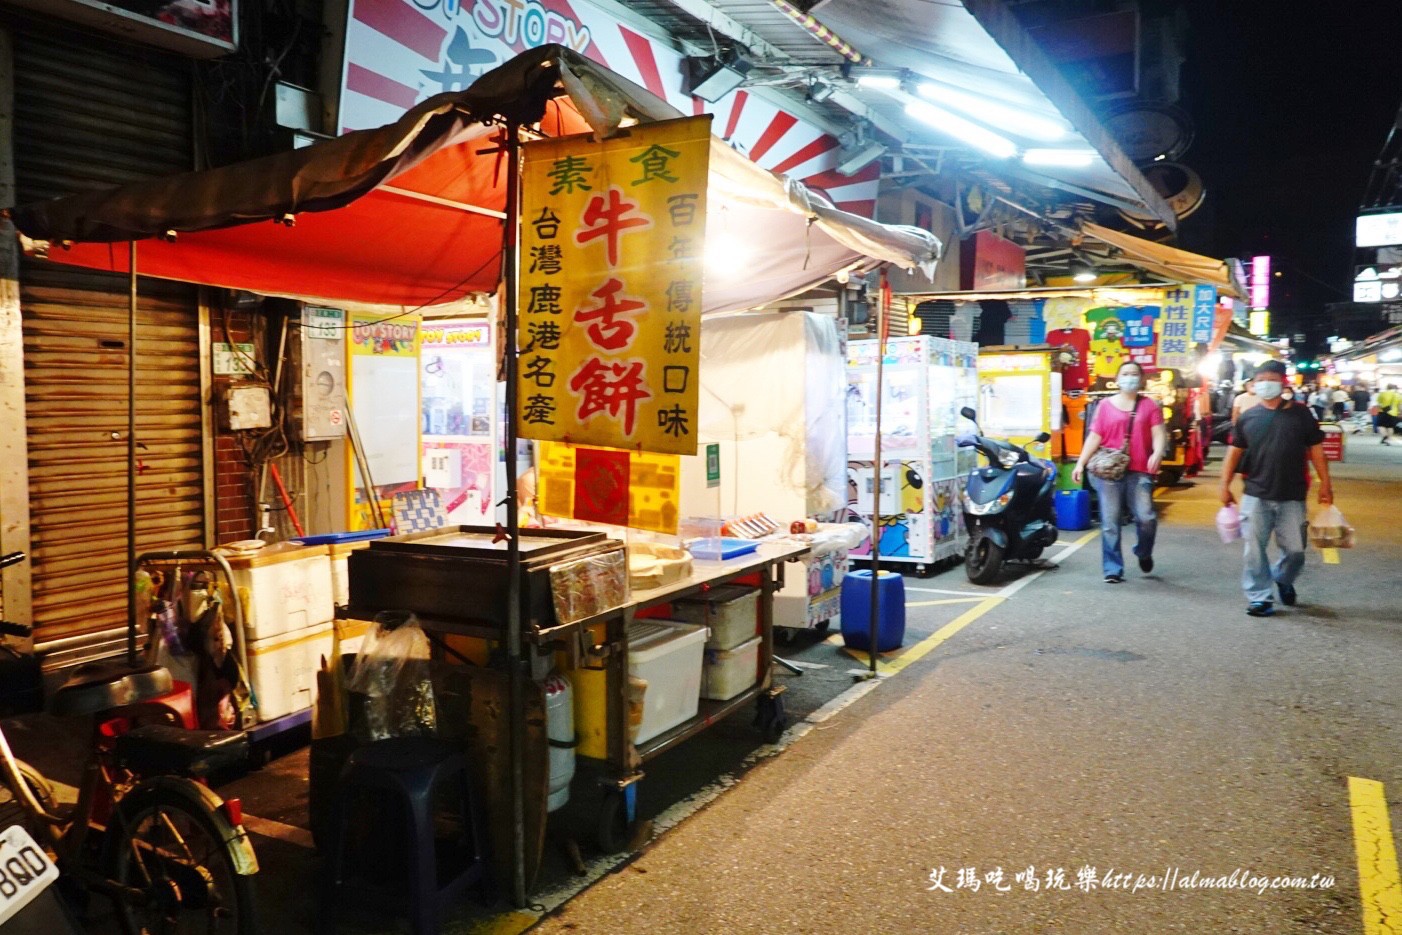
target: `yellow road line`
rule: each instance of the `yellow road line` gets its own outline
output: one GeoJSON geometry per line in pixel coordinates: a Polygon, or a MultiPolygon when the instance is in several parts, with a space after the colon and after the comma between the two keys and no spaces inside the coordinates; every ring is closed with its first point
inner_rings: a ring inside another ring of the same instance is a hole
{"type": "Polygon", "coordinates": [[[1398,920],[1402,920],[1402,881],[1399,877],[1397,853],[1391,831],[1388,808],[1382,782],[1350,776],[1348,780],[1351,811],[1358,864],[1364,935],[1396,935],[1398,920]]]}
{"type": "Polygon", "coordinates": [[[927,655],[945,641],[998,605],[1004,602],[1004,598],[990,597],[981,600],[979,604],[966,612],[914,646],[887,665],[878,664],[879,671],[888,674],[894,674],[927,655]]]}
{"type": "Polygon", "coordinates": [[[969,597],[967,598],[961,598],[943,599],[915,602],[907,602],[905,606],[908,608],[967,603],[976,603],[986,599],[983,597],[969,597]]]}
{"type": "Polygon", "coordinates": [[[1340,564],[1338,549],[1334,548],[1323,548],[1320,549],[1324,564],[1340,564]]]}
{"type": "Polygon", "coordinates": [[[511,911],[502,914],[493,916],[470,929],[470,935],[519,935],[537,923],[541,918],[537,915],[520,912],[511,911]]]}

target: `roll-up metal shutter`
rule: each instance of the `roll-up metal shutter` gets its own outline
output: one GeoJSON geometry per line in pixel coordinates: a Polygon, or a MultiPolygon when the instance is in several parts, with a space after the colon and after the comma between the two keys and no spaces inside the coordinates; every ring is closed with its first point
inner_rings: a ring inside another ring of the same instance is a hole
{"type": "MultiPolygon", "coordinates": [[[[35,644],[49,669],[110,653],[121,645],[126,625],[127,471],[127,282],[125,277],[88,272],[44,261],[24,260],[20,271],[29,467],[35,644]]],[[[15,161],[20,203],[192,168],[191,95],[188,64],[147,50],[99,42],[76,33],[23,32],[15,35],[15,161]]],[[[193,286],[142,279],[139,285],[137,343],[137,551],[205,544],[206,490],[201,383],[201,330],[197,291],[193,286]]]]}

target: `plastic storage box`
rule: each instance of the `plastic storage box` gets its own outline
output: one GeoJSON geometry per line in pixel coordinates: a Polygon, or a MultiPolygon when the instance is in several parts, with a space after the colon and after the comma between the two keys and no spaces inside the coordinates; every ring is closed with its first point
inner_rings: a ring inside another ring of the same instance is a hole
{"type": "Polygon", "coordinates": [[[252,553],[225,555],[231,568],[236,589],[249,592],[243,615],[247,638],[256,641],[304,630],[312,626],[329,624],[335,615],[330,557],[326,545],[306,546],[280,542],[252,553]]]}
{"type": "Polygon", "coordinates": [[[636,742],[641,744],[694,717],[699,707],[704,647],[707,633],[706,627],[650,619],[636,621],[628,630],[630,675],[647,681],[643,718],[636,742]]]}
{"type": "Polygon", "coordinates": [[[708,649],[727,650],[735,648],[752,638],[758,632],[758,589],[738,586],[724,586],[713,589],[703,600],[684,600],[673,603],[672,614],[679,620],[708,627],[711,633],[706,645],[708,649]]]}
{"type": "Polygon", "coordinates": [[[308,708],[313,704],[316,678],[321,658],[331,656],[333,641],[333,624],[327,622],[290,633],[252,641],[247,645],[248,675],[254,693],[259,720],[264,722],[308,708]]]}
{"type": "Polygon", "coordinates": [[[724,650],[707,647],[705,651],[701,696],[707,699],[721,701],[729,700],[754,685],[758,679],[758,660],[761,636],[755,636],[730,649],[724,650]]]}

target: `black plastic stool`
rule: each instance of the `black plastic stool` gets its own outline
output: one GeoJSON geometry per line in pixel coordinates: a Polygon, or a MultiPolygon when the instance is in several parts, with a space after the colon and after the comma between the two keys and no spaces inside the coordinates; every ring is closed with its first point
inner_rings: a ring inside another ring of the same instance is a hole
{"type": "Polygon", "coordinates": [[[319,924],[320,932],[334,932],[336,908],[342,894],[348,824],[352,816],[351,801],[359,793],[379,791],[400,800],[408,819],[404,828],[410,890],[408,912],[415,935],[437,933],[440,911],[470,885],[484,881],[487,871],[484,830],[471,785],[468,761],[457,746],[426,738],[397,738],[374,742],[355,751],[345,765],[337,785],[326,851],[326,865],[319,924]],[[463,864],[460,868],[439,867],[439,854],[434,832],[434,791],[445,783],[453,783],[462,814],[461,852],[463,864]],[[447,880],[439,880],[446,868],[453,873],[447,880]]]}

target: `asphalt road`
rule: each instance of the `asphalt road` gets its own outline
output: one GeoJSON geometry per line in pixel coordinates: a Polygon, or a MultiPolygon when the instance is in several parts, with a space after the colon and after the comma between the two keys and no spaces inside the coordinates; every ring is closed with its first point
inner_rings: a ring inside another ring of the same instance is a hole
{"type": "MultiPolygon", "coordinates": [[[[576,875],[557,848],[549,849],[533,911],[463,900],[444,922],[449,935],[522,932],[550,909],[538,932],[629,933],[1309,933],[1402,933],[1402,912],[1365,923],[1362,894],[1383,877],[1360,878],[1349,777],[1380,783],[1393,829],[1402,829],[1402,526],[1402,446],[1383,448],[1362,435],[1351,440],[1348,463],[1334,467],[1340,506],[1358,529],[1358,547],[1325,558],[1313,550],[1299,586],[1302,605],[1269,619],[1247,618],[1239,585],[1240,547],[1220,544],[1214,529],[1216,477],[1160,493],[1161,527],[1155,574],[1103,585],[1094,534],[1067,533],[1056,571],[1015,573],[995,588],[971,587],[958,568],[929,579],[907,578],[908,626],[904,653],[885,659],[886,678],[854,687],[840,637],[802,636],[779,651],[804,665],[803,677],[784,675],[794,727],[779,748],[762,745],[747,716],[737,715],[649,764],[638,808],[660,833],[636,857],[604,858],[589,845],[590,783],[576,782],[576,801],[555,819],[561,834],[579,839],[589,872],[576,875]],[[1309,889],[1199,889],[1163,881],[1222,877],[1333,877],[1332,884],[1309,889]]],[[[296,935],[312,929],[317,861],[307,830],[305,748],[220,789],[242,797],[262,869],[256,880],[265,935],[296,935]]],[[[66,783],[82,738],[39,716],[5,724],[16,749],[66,783]]],[[[360,935],[406,931],[403,919],[362,906],[345,914],[343,930],[360,935]]],[[[112,930],[101,914],[89,920],[93,934],[112,930]]]]}
{"type": "MultiPolygon", "coordinates": [[[[1299,585],[1301,605],[1268,619],[1248,618],[1239,585],[1240,546],[1221,544],[1214,531],[1216,477],[1163,493],[1157,570],[1114,586],[1102,584],[1096,541],[990,609],[845,710],[747,774],[735,787],[538,926],[539,932],[1086,933],[1356,933],[1365,931],[1349,778],[1383,783],[1393,829],[1402,828],[1402,569],[1402,452],[1358,436],[1335,472],[1339,505],[1358,530],[1358,545],[1327,565],[1313,549],[1299,585]],[[1299,876],[1324,885],[1309,889],[1201,889],[1182,882],[1235,873],[1252,877],[1299,876]]],[[[1402,931],[1402,917],[1374,918],[1368,934],[1402,931]]]]}

